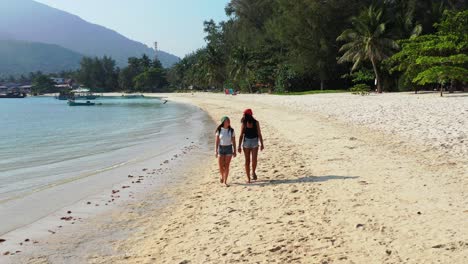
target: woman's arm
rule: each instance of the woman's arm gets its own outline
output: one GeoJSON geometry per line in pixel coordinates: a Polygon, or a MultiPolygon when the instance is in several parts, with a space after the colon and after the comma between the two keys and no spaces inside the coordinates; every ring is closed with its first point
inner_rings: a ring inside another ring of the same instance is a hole
{"type": "Polygon", "coordinates": [[[240,154],[242,151],[242,149],[241,148],[244,136],[244,124],[242,124],[240,132],[239,140],[238,151],[240,154]]]}
{"type": "Polygon", "coordinates": [[[260,125],[258,121],[257,122],[257,129],[258,135],[261,145],[260,149],[263,150],[264,150],[264,146],[263,137],[261,131],[260,125]]]}
{"type": "Polygon", "coordinates": [[[219,135],[217,132],[216,136],[215,145],[215,153],[217,159],[219,153],[218,152],[220,141],[219,135]]]}
{"type": "Polygon", "coordinates": [[[234,135],[232,138],[233,150],[234,148],[233,156],[236,157],[236,139],[234,135]]]}

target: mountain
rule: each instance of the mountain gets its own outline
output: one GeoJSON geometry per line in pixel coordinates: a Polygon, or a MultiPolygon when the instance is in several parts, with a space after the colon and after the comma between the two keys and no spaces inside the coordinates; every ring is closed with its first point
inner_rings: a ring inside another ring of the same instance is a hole
{"type": "MultiPolygon", "coordinates": [[[[101,26],[87,22],[79,17],[31,0],[0,0],[0,39],[11,39],[60,45],[65,48],[87,56],[109,56],[116,60],[119,66],[125,66],[128,58],[133,56],[139,57],[143,54],[146,54],[152,58],[155,54],[155,50],[139,42],[131,40],[120,34],[114,31],[101,26]]],[[[169,67],[180,60],[179,58],[163,51],[158,51],[158,58],[165,67],[169,67]]]]}
{"type": "Polygon", "coordinates": [[[7,77],[5,76],[14,75],[14,76],[31,72],[40,71],[47,73],[59,72],[65,70],[73,70],[78,68],[81,59],[83,55],[56,45],[12,40],[0,40],[0,76],[7,77]]]}

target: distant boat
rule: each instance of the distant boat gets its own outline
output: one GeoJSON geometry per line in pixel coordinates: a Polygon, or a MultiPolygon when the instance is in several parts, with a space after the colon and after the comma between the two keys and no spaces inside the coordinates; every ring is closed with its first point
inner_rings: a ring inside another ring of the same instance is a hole
{"type": "Polygon", "coordinates": [[[69,106],[92,106],[97,105],[93,102],[88,101],[84,102],[76,102],[72,100],[69,100],[68,103],[69,106]]]}
{"type": "Polygon", "coordinates": [[[73,94],[68,93],[64,92],[60,92],[58,96],[55,97],[56,99],[61,100],[67,100],[71,98],[72,96],[73,98],[73,94]]]}
{"type": "Polygon", "coordinates": [[[72,97],[76,100],[94,100],[100,97],[101,96],[93,94],[89,88],[80,88],[78,89],[72,90],[74,97],[72,97]]]}
{"type": "Polygon", "coordinates": [[[0,98],[8,99],[15,98],[25,98],[26,96],[26,94],[24,93],[8,93],[6,94],[0,94],[0,98]]]}
{"type": "Polygon", "coordinates": [[[95,95],[90,94],[86,95],[76,95],[73,97],[77,100],[94,100],[100,97],[99,95],[95,95]]]}

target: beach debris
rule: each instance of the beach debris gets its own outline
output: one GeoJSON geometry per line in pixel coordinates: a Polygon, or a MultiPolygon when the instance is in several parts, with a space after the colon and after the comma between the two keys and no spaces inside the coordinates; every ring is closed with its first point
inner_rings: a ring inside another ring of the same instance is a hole
{"type": "Polygon", "coordinates": [[[122,186],[122,189],[130,188],[130,186],[122,186]]]}
{"type": "Polygon", "coordinates": [[[293,193],[297,193],[299,191],[296,189],[294,189],[290,192],[293,193]]]}
{"type": "Polygon", "coordinates": [[[133,178],[135,176],[131,175],[128,175],[128,178],[133,178]]]}
{"type": "Polygon", "coordinates": [[[358,224],[357,223],[356,228],[364,228],[364,224],[358,224]]]}
{"type": "Polygon", "coordinates": [[[0,239],[0,243],[2,243],[6,241],[5,239],[0,239]]]}
{"type": "Polygon", "coordinates": [[[281,250],[282,246],[279,246],[269,249],[270,252],[276,252],[280,250],[281,250]]]}
{"type": "Polygon", "coordinates": [[[87,204],[90,205],[92,203],[88,201],[87,204]]]}
{"type": "Polygon", "coordinates": [[[188,260],[183,260],[185,261],[182,261],[178,264],[188,264],[191,262],[188,260]]]}
{"type": "Polygon", "coordinates": [[[24,240],[24,242],[29,242],[31,240],[27,238],[27,239],[24,240]]]}
{"type": "Polygon", "coordinates": [[[115,194],[121,191],[117,190],[112,190],[112,194],[115,194]]]}
{"type": "Polygon", "coordinates": [[[55,234],[57,232],[50,230],[47,231],[51,233],[51,234],[55,234]]]}
{"type": "Polygon", "coordinates": [[[7,251],[2,254],[5,256],[10,255],[10,253],[11,252],[7,251]]]}
{"type": "Polygon", "coordinates": [[[141,171],[147,171],[149,169],[145,168],[141,171]]]}
{"type": "Polygon", "coordinates": [[[164,164],[168,164],[169,162],[169,160],[165,160],[164,163],[164,164]]]}
{"type": "Polygon", "coordinates": [[[73,220],[73,217],[69,216],[70,217],[61,217],[60,220],[69,221],[73,220]]]}
{"type": "Polygon", "coordinates": [[[354,137],[350,137],[349,140],[354,141],[358,139],[354,137]]]}
{"type": "Polygon", "coordinates": [[[67,211],[67,214],[71,214],[73,212],[71,211],[67,211]]]}
{"type": "Polygon", "coordinates": [[[419,211],[416,213],[419,215],[423,214],[419,211]]]}
{"type": "Polygon", "coordinates": [[[392,251],[387,249],[386,252],[387,255],[391,255],[392,253],[392,251]]]}

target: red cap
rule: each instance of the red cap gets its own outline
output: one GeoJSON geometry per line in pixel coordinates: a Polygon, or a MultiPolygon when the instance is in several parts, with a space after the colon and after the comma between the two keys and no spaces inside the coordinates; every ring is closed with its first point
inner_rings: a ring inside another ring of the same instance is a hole
{"type": "Polygon", "coordinates": [[[245,111],[244,109],[244,114],[250,115],[253,116],[253,111],[250,109],[246,109],[245,111]]]}

